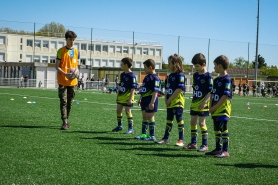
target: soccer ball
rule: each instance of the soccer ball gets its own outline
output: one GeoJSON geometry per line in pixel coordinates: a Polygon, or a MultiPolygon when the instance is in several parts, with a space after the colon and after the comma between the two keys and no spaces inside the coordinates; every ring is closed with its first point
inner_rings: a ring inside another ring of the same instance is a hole
{"type": "Polygon", "coordinates": [[[71,68],[70,71],[70,75],[71,73],[70,77],[73,78],[78,78],[79,74],[79,72],[78,68],[71,68]]]}

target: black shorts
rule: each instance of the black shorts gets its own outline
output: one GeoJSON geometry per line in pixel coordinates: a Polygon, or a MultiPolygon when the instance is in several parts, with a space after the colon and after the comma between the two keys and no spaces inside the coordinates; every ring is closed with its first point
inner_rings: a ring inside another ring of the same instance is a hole
{"type": "Polygon", "coordinates": [[[152,110],[149,109],[149,105],[151,101],[152,97],[153,96],[146,96],[148,97],[143,97],[141,100],[141,109],[142,111],[146,111],[148,113],[157,112],[158,108],[158,96],[156,99],[154,103],[154,109],[152,110]]]}
{"type": "Polygon", "coordinates": [[[195,116],[204,117],[209,116],[209,111],[202,111],[202,112],[190,110],[190,114],[191,116],[195,116]]]}

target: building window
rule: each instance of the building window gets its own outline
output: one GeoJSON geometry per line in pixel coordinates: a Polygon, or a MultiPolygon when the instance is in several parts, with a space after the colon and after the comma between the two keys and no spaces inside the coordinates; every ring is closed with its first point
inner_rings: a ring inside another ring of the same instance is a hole
{"type": "Polygon", "coordinates": [[[81,44],[81,50],[86,50],[87,46],[87,44],[81,44]]]}
{"type": "Polygon", "coordinates": [[[27,40],[27,46],[31,46],[32,48],[33,44],[33,40],[27,40]]]}
{"type": "Polygon", "coordinates": [[[58,48],[62,48],[64,46],[64,42],[58,42],[58,48]]]}
{"type": "Polygon", "coordinates": [[[109,52],[110,52],[114,53],[115,51],[115,46],[110,46],[109,48],[109,52]]]}
{"type": "Polygon", "coordinates": [[[93,64],[93,59],[87,59],[87,64],[85,65],[89,65],[92,66],[93,64]]]}
{"type": "Polygon", "coordinates": [[[115,64],[115,67],[120,67],[121,61],[119,60],[117,60],[115,64]]]}
{"type": "Polygon", "coordinates": [[[41,41],[39,40],[35,40],[35,47],[41,47],[41,41]]]}
{"type": "Polygon", "coordinates": [[[21,44],[20,46],[20,50],[22,50],[23,46],[21,44]]]}
{"type": "Polygon", "coordinates": [[[0,36],[0,44],[5,44],[5,37],[4,36],[0,36]]]}
{"type": "Polygon", "coordinates": [[[149,55],[154,55],[154,49],[150,49],[149,55]]]}
{"type": "Polygon", "coordinates": [[[107,67],[107,60],[102,60],[101,67],[107,67]]]}
{"type": "Polygon", "coordinates": [[[102,52],[103,51],[104,52],[108,52],[108,47],[109,46],[105,45],[104,44],[102,52]]]}
{"type": "Polygon", "coordinates": [[[122,47],[121,46],[117,46],[116,48],[116,52],[121,53],[122,51],[122,47]]]}
{"type": "Polygon", "coordinates": [[[157,49],[155,55],[157,56],[161,56],[161,50],[159,49],[157,49]]]}
{"type": "Polygon", "coordinates": [[[136,48],[136,54],[142,55],[142,48],[136,48]]]}
{"type": "Polygon", "coordinates": [[[54,57],[50,57],[50,63],[56,63],[56,58],[54,57]]]}
{"type": "Polygon", "coordinates": [[[23,38],[21,38],[20,41],[20,43],[23,43],[23,38]]]}
{"type": "Polygon", "coordinates": [[[86,59],[81,59],[81,63],[79,64],[83,65],[86,65],[86,59]]]}
{"type": "Polygon", "coordinates": [[[2,61],[2,63],[5,59],[5,53],[0,53],[0,61],[2,61]]]}
{"type": "Polygon", "coordinates": [[[156,64],[155,69],[161,69],[160,64],[156,64]]]}
{"type": "Polygon", "coordinates": [[[79,49],[79,43],[75,43],[73,47],[77,49],[79,49]]]}
{"type": "Polygon", "coordinates": [[[56,49],[56,44],[58,44],[54,41],[51,41],[50,46],[50,48],[55,49],[56,49]]]}
{"type": "Polygon", "coordinates": [[[88,50],[94,51],[94,45],[93,44],[89,44],[88,46],[88,50]]]}
{"type": "Polygon", "coordinates": [[[114,65],[114,60],[109,60],[108,67],[113,67],[114,65]]]}
{"type": "Polygon", "coordinates": [[[100,59],[95,59],[94,64],[95,67],[100,67],[100,59]]]}
{"type": "Polygon", "coordinates": [[[101,45],[96,45],[96,51],[101,51],[101,45]]]}
{"type": "Polygon", "coordinates": [[[49,42],[47,41],[43,41],[43,46],[44,48],[48,48],[48,46],[49,42]]]}
{"type": "Polygon", "coordinates": [[[48,63],[48,56],[43,56],[42,59],[43,64],[44,63],[48,63]]]}
{"type": "Polygon", "coordinates": [[[20,59],[22,59],[22,54],[20,54],[20,59]]]}
{"type": "Polygon", "coordinates": [[[40,62],[40,56],[34,56],[34,62],[40,62]]]}
{"type": "Polygon", "coordinates": [[[138,62],[138,60],[135,64],[135,68],[141,68],[141,62],[138,62]]]}
{"type": "Polygon", "coordinates": [[[32,55],[26,55],[26,62],[32,62],[32,55]]]}
{"type": "Polygon", "coordinates": [[[144,47],[143,52],[144,55],[148,55],[148,50],[149,49],[145,48],[144,47]]]}
{"type": "Polygon", "coordinates": [[[123,53],[128,53],[128,47],[124,47],[123,49],[123,53]]]}

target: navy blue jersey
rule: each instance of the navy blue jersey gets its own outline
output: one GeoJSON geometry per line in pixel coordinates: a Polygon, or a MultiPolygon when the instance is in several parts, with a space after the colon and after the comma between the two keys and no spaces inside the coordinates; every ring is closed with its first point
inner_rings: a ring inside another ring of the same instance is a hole
{"type": "MultiPolygon", "coordinates": [[[[191,110],[196,111],[200,111],[198,108],[201,103],[203,102],[207,95],[209,93],[212,91],[213,81],[211,76],[209,72],[203,73],[205,74],[199,74],[197,71],[193,76],[193,86],[192,84],[193,90],[193,97],[191,105],[191,110]]],[[[201,111],[208,111],[209,109],[209,103],[208,101],[205,105],[203,110],[201,111]]]]}
{"type": "MultiPolygon", "coordinates": [[[[137,87],[137,83],[136,78],[133,72],[125,73],[124,71],[122,74],[121,72],[120,78],[119,89],[117,102],[120,103],[126,103],[129,99],[131,94],[131,89],[135,89],[137,87]]],[[[132,103],[134,100],[134,95],[132,98],[132,103]]]]}
{"type": "Polygon", "coordinates": [[[144,79],[142,85],[139,90],[139,91],[141,95],[141,97],[153,96],[152,95],[153,92],[158,92],[159,90],[160,80],[157,74],[148,74],[144,79]]]}
{"type": "Polygon", "coordinates": [[[185,77],[183,72],[180,72],[176,73],[171,73],[168,78],[167,81],[167,92],[166,96],[168,100],[172,95],[176,89],[181,89],[182,91],[178,96],[173,99],[171,103],[167,108],[181,107],[184,108],[185,98],[184,99],[185,85],[185,77]]]}
{"type": "Polygon", "coordinates": [[[224,76],[220,76],[215,79],[214,79],[213,83],[212,98],[212,106],[216,105],[221,98],[221,97],[225,95],[229,97],[228,98],[213,114],[212,112],[212,117],[216,117],[225,116],[229,118],[230,118],[231,108],[232,90],[231,83],[231,79],[229,75],[228,74],[224,76]]]}

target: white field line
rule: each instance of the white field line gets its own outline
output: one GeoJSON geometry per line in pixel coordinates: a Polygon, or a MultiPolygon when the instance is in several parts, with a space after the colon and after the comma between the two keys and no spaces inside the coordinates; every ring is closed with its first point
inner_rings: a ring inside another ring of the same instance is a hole
{"type": "MultiPolygon", "coordinates": [[[[10,95],[26,97],[32,97],[45,99],[49,99],[53,100],[53,99],[57,100],[60,98],[52,98],[46,97],[34,96],[18,94],[4,93],[0,93],[1,94],[6,95],[10,95]]],[[[232,118],[245,119],[252,120],[263,121],[274,122],[278,122],[278,120],[272,120],[257,118],[252,118],[236,116],[231,116],[232,118]]],[[[109,103],[92,102],[88,101],[84,101],[74,100],[76,101],[84,103],[96,104],[109,105],[116,105],[116,103],[113,104],[109,103]]],[[[137,111],[141,111],[141,109],[139,108],[134,107],[132,110],[137,111]]],[[[191,111],[189,110],[184,110],[184,112],[188,113],[191,111]]],[[[162,111],[164,110],[164,111],[167,109],[157,109],[162,111]]],[[[116,109],[111,109],[111,110],[115,110],[116,109]]],[[[110,110],[110,108],[108,109],[110,110]]]]}

